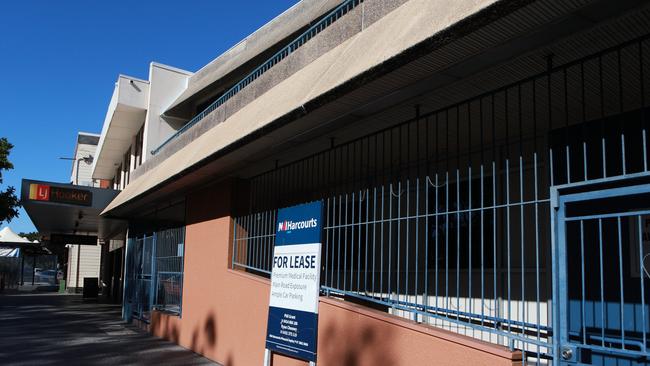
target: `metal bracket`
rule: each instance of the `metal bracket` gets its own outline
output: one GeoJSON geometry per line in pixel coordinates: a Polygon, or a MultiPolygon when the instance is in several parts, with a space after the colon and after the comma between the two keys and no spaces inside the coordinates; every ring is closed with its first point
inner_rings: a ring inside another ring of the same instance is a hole
{"type": "Polygon", "coordinates": [[[575,346],[571,345],[563,345],[560,349],[560,357],[562,362],[567,362],[574,363],[578,361],[577,358],[577,349],[575,346]]]}

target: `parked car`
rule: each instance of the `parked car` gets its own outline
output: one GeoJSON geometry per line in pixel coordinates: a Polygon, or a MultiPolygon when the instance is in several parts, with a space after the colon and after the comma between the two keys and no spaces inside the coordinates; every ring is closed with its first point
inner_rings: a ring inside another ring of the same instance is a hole
{"type": "Polygon", "coordinates": [[[41,270],[35,273],[35,282],[43,282],[53,284],[57,283],[56,282],[57,271],[55,270],[41,270]]]}

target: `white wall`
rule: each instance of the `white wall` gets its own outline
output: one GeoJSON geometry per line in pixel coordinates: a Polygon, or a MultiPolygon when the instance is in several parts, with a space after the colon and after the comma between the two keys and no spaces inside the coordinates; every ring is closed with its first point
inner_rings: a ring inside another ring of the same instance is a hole
{"type": "Polygon", "coordinates": [[[83,287],[83,277],[94,277],[99,278],[101,253],[101,245],[70,245],[68,253],[68,274],[66,284],[68,288],[83,287]],[[79,284],[77,284],[77,253],[80,249],[79,274],[79,284]]]}
{"type": "Polygon", "coordinates": [[[88,144],[77,144],[75,155],[74,157],[75,159],[72,163],[72,171],[71,175],[70,180],[73,184],[87,186],[94,186],[92,178],[92,163],[89,164],[83,161],[82,161],[77,164],[77,159],[89,156],[90,155],[95,157],[95,153],[97,146],[88,144]],[[77,176],[77,166],[79,166],[79,173],[78,177],[79,181],[76,180],[77,176]]]}
{"type": "Polygon", "coordinates": [[[126,75],[118,75],[117,87],[118,103],[124,106],[131,107],[137,109],[141,109],[146,106],[147,100],[148,84],[146,80],[142,80],[126,75]]]}
{"type": "Polygon", "coordinates": [[[151,63],[150,67],[149,78],[150,83],[147,113],[145,121],[144,138],[143,145],[144,147],[143,162],[147,160],[151,155],[151,151],[157,147],[174,133],[180,126],[174,121],[167,121],[160,116],[176,99],[187,87],[187,82],[192,73],[168,66],[155,63],[151,63]]]}
{"type": "Polygon", "coordinates": [[[96,158],[93,164],[93,176],[97,179],[113,179],[115,171],[122,161],[125,153],[132,144],[133,138],[138,132],[144,123],[149,95],[149,81],[123,75],[119,75],[106,115],[98,145],[96,158]]]}

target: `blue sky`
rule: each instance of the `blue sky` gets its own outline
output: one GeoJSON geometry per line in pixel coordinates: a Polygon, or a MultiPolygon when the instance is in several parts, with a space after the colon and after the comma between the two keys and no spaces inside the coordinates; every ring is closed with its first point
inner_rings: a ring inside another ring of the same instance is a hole
{"type": "MultiPolygon", "coordinates": [[[[293,4],[298,0],[218,1],[202,0],[168,1],[157,0],[143,1],[22,0],[0,2],[0,137],[7,137],[15,146],[9,157],[16,169],[3,173],[4,182],[0,189],[12,184],[19,191],[21,178],[66,182],[70,178],[71,162],[57,159],[73,155],[76,131],[100,132],[116,78],[119,73],[147,79],[149,62],[154,61],[194,72],[293,4]]],[[[9,224],[15,232],[26,232],[35,230],[26,213],[22,209],[20,216],[9,224]]]]}

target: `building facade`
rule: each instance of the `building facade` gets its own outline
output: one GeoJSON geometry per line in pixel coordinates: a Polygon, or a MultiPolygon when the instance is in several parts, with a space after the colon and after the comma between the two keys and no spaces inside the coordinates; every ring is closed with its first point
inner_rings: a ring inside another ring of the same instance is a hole
{"type": "MultiPolygon", "coordinates": [[[[71,173],[69,182],[51,182],[23,179],[21,190],[21,201],[43,241],[56,256],[62,277],[58,280],[65,280],[65,290],[72,292],[81,292],[87,280],[94,282],[107,295],[111,294],[111,277],[122,278],[113,274],[106,264],[108,260],[108,245],[102,245],[106,236],[125,231],[117,221],[100,219],[99,214],[116,195],[117,191],[110,189],[108,180],[92,179],[92,165],[96,155],[96,149],[101,135],[84,132],[79,132],[76,137],[73,157],[63,158],[71,161],[71,173]]],[[[121,299],[121,295],[113,294],[116,300],[121,299]]],[[[56,262],[53,268],[58,269],[56,262]]],[[[121,257],[125,256],[122,249],[121,257]]]]}
{"type": "MultiPolygon", "coordinates": [[[[123,317],[147,326],[151,331],[224,364],[262,365],[277,209],[321,200],[324,219],[317,363],[322,365],[539,364],[647,365],[649,317],[647,302],[650,182],[647,141],[650,76],[650,7],[642,1],[556,1],[302,0],[195,73],[151,63],[148,81],[120,75],[111,99],[92,169],[92,178],[108,180],[121,191],[102,213],[102,218],[126,220],[129,228],[103,240],[125,240],[123,317]]],[[[301,365],[302,361],[274,353],[273,365],[301,365]]]]}
{"type": "MultiPolygon", "coordinates": [[[[66,249],[67,259],[64,266],[65,272],[66,288],[70,291],[78,291],[83,288],[84,278],[100,278],[101,250],[101,246],[97,243],[93,245],[66,244],[66,249]]],[[[79,132],[77,136],[77,140],[73,157],[70,181],[71,185],[76,185],[92,187],[100,187],[100,182],[91,178],[92,169],[92,162],[96,154],[96,150],[100,135],[84,132],[79,132]]]]}

